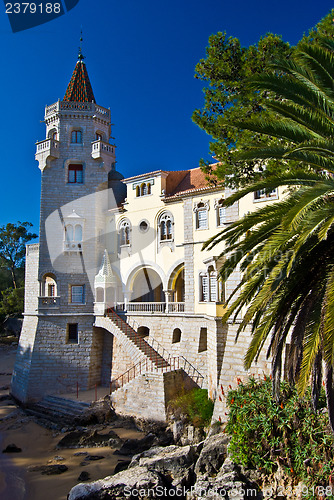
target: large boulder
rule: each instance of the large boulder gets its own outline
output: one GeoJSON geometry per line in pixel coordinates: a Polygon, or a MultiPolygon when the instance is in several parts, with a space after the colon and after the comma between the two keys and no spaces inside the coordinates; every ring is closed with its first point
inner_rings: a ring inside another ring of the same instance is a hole
{"type": "Polygon", "coordinates": [[[195,472],[196,476],[215,476],[219,471],[227,456],[227,448],[230,441],[230,437],[223,433],[209,437],[205,440],[200,454],[195,466],[195,472]]]}
{"type": "Polygon", "coordinates": [[[153,448],[133,457],[130,467],[140,466],[145,467],[149,470],[159,472],[164,478],[166,483],[176,488],[186,487],[190,487],[194,480],[194,473],[193,475],[194,464],[198,455],[196,448],[192,446],[177,447],[175,444],[167,447],[159,447],[153,448]]]}
{"type": "Polygon", "coordinates": [[[240,467],[232,462],[230,458],[227,458],[224,462],[218,473],[214,478],[204,474],[197,478],[197,480],[190,492],[187,493],[186,499],[189,500],[231,500],[232,497],[235,500],[259,500],[263,498],[262,494],[259,490],[256,484],[248,480],[241,472],[240,467]]]}
{"type": "MultiPolygon", "coordinates": [[[[81,483],[72,488],[68,496],[68,500],[121,500],[126,499],[131,500],[140,498],[143,500],[150,500],[152,491],[163,493],[165,485],[161,476],[156,472],[151,471],[144,467],[136,466],[124,471],[122,471],[112,476],[91,483],[83,484],[81,483]]],[[[164,498],[161,494],[160,498],[164,498]]]]}

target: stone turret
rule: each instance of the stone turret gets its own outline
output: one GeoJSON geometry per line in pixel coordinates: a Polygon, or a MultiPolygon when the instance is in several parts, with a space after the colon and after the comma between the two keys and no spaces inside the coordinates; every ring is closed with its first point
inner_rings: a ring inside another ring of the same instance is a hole
{"type": "Polygon", "coordinates": [[[79,384],[81,388],[88,388],[100,382],[103,342],[103,336],[93,327],[95,294],[94,281],[104,255],[105,212],[119,203],[108,188],[111,171],[115,173],[111,177],[122,179],[115,172],[115,144],[110,144],[111,124],[111,110],[96,104],[94,94],[81,51],[63,99],[45,107],[46,138],[37,143],[35,156],[42,174],[40,221],[40,246],[28,247],[27,258],[25,317],[12,383],[12,394],[23,402],[38,398],[47,392],[66,392],[79,384]]]}

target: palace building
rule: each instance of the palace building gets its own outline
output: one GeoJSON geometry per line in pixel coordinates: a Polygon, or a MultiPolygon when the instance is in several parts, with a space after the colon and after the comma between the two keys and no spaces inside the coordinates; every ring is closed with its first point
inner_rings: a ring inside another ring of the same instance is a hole
{"type": "MultiPolygon", "coordinates": [[[[37,143],[36,157],[41,171],[40,243],[27,245],[25,308],[23,325],[12,382],[12,395],[25,404],[38,400],[47,394],[62,394],[75,390],[77,384],[82,391],[100,384],[112,392],[112,399],[116,409],[123,413],[162,419],[168,396],[187,380],[207,389],[210,397],[217,400],[214,418],[223,417],[224,409],[221,387],[235,384],[236,378],[244,376],[243,357],[249,341],[249,332],[240,335],[238,343],[234,342],[237,324],[222,324],[221,317],[226,299],[237,285],[240,277],[235,272],[225,284],[219,278],[223,247],[216,246],[211,250],[202,250],[203,243],[225,226],[255,207],[258,202],[266,203],[278,197],[278,193],[256,193],[225,209],[221,203],[229,193],[221,187],[209,184],[200,168],[177,171],[154,171],[126,178],[116,170],[116,145],[111,143],[111,111],[96,103],[83,57],[80,53],[64,98],[45,108],[46,138],[37,143]]],[[[261,357],[253,372],[268,371],[267,361],[261,357]]]]}

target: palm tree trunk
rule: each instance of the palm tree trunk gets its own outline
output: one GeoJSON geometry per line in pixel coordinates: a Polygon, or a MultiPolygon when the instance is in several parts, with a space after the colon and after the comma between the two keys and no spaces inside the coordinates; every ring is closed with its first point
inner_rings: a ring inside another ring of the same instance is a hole
{"type": "Polygon", "coordinates": [[[311,393],[312,405],[315,412],[318,406],[322,380],[322,354],[320,350],[319,350],[315,358],[315,359],[312,372],[312,388],[311,393]]]}
{"type": "Polygon", "coordinates": [[[333,375],[333,366],[326,362],[325,385],[326,394],[328,411],[329,422],[333,433],[334,433],[334,398],[333,375]]]}

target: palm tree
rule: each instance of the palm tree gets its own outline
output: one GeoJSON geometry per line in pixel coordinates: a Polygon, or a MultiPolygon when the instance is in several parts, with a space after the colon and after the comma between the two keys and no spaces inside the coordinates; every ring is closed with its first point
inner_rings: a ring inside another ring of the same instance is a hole
{"type": "Polygon", "coordinates": [[[283,200],[260,209],[235,222],[209,240],[204,246],[210,248],[221,242],[226,242],[225,261],[220,273],[225,281],[237,266],[244,272],[240,283],[228,301],[228,308],[223,321],[238,313],[245,305],[247,309],[237,334],[251,323],[252,339],[245,357],[245,367],[249,368],[253,360],[257,358],[266,340],[270,338],[268,354],[272,356],[272,373],[274,396],[278,398],[282,356],[287,338],[291,335],[288,371],[290,383],[296,383],[302,395],[311,379],[313,404],[316,408],[322,381],[322,360],[326,367],[325,381],[330,423],[334,433],[334,198],[334,44],[328,40],[321,40],[317,45],[301,46],[291,59],[274,63],[272,72],[255,78],[250,83],[252,88],[269,91],[267,108],[261,116],[234,125],[238,127],[277,138],[277,142],[265,148],[254,148],[242,153],[234,153],[235,159],[280,160],[286,167],[285,173],[269,177],[247,187],[228,198],[224,205],[229,206],[249,193],[261,189],[269,191],[280,186],[289,186],[289,193],[283,200]]]}

